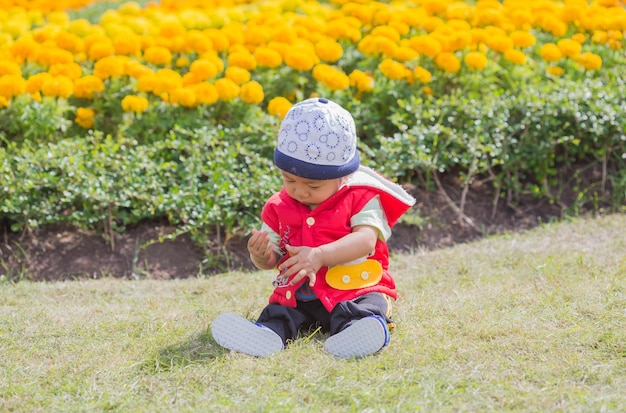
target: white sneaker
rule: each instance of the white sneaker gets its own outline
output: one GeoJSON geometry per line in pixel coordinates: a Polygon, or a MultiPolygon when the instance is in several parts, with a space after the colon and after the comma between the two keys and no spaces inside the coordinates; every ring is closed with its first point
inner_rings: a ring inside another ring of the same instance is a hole
{"type": "Polygon", "coordinates": [[[211,325],[211,333],[216,342],[221,346],[231,350],[255,356],[263,357],[283,350],[283,343],[281,337],[268,327],[252,322],[244,318],[232,313],[225,313],[218,316],[211,325]]]}
{"type": "Polygon", "coordinates": [[[359,320],[347,328],[336,334],[328,338],[325,343],[325,350],[329,353],[342,358],[362,357],[376,353],[389,343],[389,334],[385,320],[378,316],[370,316],[359,320]]]}

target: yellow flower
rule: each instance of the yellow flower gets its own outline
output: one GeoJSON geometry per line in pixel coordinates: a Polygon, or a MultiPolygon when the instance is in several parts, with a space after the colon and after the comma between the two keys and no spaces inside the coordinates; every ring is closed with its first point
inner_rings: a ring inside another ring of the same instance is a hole
{"type": "Polygon", "coordinates": [[[209,79],[215,77],[218,73],[218,69],[212,61],[203,59],[198,59],[191,63],[191,65],[189,69],[189,73],[193,73],[196,78],[200,80],[204,80],[209,79]]]}
{"type": "Polygon", "coordinates": [[[492,36],[485,40],[487,45],[490,49],[503,53],[510,49],[514,48],[514,42],[511,38],[504,36],[492,36]]]}
{"type": "Polygon", "coordinates": [[[586,52],[581,54],[577,61],[579,64],[587,70],[599,70],[602,66],[602,59],[600,56],[590,52],[586,52]]]}
{"type": "Polygon", "coordinates": [[[107,56],[95,62],[93,74],[101,79],[105,80],[111,77],[115,77],[124,76],[126,68],[126,63],[129,58],[125,56],[107,56]]]}
{"type": "Polygon", "coordinates": [[[283,119],[289,110],[292,106],[291,102],[285,98],[280,96],[274,98],[269,101],[267,109],[268,113],[273,116],[277,116],[279,119],[283,119]]]}
{"type": "Polygon", "coordinates": [[[526,31],[513,31],[509,36],[513,42],[515,46],[524,48],[525,47],[530,47],[535,45],[536,41],[534,35],[526,31]]]}
{"type": "Polygon", "coordinates": [[[410,61],[419,58],[419,53],[412,48],[404,46],[400,46],[396,51],[393,57],[398,60],[404,62],[410,61]]]}
{"type": "Polygon", "coordinates": [[[149,104],[148,100],[144,97],[136,95],[127,95],[122,99],[121,103],[122,109],[126,112],[134,112],[138,114],[144,112],[148,109],[149,104]]]}
{"type": "Polygon", "coordinates": [[[72,80],[64,76],[51,76],[49,79],[45,80],[41,87],[41,91],[45,96],[52,97],[56,97],[67,98],[71,96],[73,92],[74,84],[72,80]]]}
{"type": "Polygon", "coordinates": [[[16,63],[10,60],[0,60],[0,76],[6,75],[10,75],[21,76],[21,66],[16,63]]]}
{"type": "Polygon", "coordinates": [[[540,54],[546,61],[551,62],[556,62],[562,58],[562,53],[556,44],[552,43],[545,43],[540,49],[540,54]]]}
{"type": "Polygon", "coordinates": [[[414,68],[413,73],[413,77],[418,80],[422,83],[428,83],[432,80],[432,75],[429,71],[424,68],[420,66],[418,66],[414,68]]]}
{"type": "Polygon", "coordinates": [[[170,63],[172,58],[172,54],[167,48],[159,46],[153,46],[148,48],[144,52],[144,58],[146,62],[156,65],[166,65],[170,63]]]}
{"type": "Polygon", "coordinates": [[[314,58],[306,50],[300,49],[293,49],[287,51],[284,60],[286,65],[296,70],[301,71],[309,71],[314,66],[315,62],[314,58]]]}
{"type": "Polygon", "coordinates": [[[113,39],[113,47],[117,55],[128,55],[139,56],[141,52],[141,46],[142,46],[140,37],[134,34],[125,33],[116,35],[113,39]]]}
{"type": "Polygon", "coordinates": [[[238,67],[249,70],[254,70],[256,67],[256,60],[252,54],[246,51],[235,51],[237,52],[229,53],[227,61],[229,66],[234,67],[238,67]]]}
{"type": "Polygon", "coordinates": [[[212,84],[206,82],[202,82],[189,86],[194,91],[196,98],[197,103],[203,105],[210,105],[215,103],[218,101],[219,97],[216,87],[212,84]]]}
{"type": "Polygon", "coordinates": [[[264,93],[262,85],[256,81],[251,81],[246,83],[241,86],[240,94],[240,98],[246,103],[251,104],[258,104],[262,102],[264,98],[264,93]]]}
{"type": "Polygon", "coordinates": [[[374,84],[374,79],[370,75],[360,70],[356,69],[350,73],[349,77],[350,81],[350,85],[356,87],[358,92],[369,92],[373,90],[374,84]]]}
{"type": "Polygon", "coordinates": [[[559,76],[563,74],[564,73],[564,69],[562,67],[556,66],[549,66],[547,69],[548,74],[552,75],[553,76],[559,76]]]}
{"type": "Polygon", "coordinates": [[[249,81],[251,76],[249,71],[243,68],[234,66],[232,67],[228,67],[225,72],[225,78],[232,80],[235,84],[240,85],[249,81]]]}
{"type": "Polygon", "coordinates": [[[379,65],[379,69],[383,75],[390,79],[395,80],[409,80],[411,77],[411,71],[403,64],[388,58],[382,61],[379,65]]]}
{"type": "Polygon", "coordinates": [[[74,62],[70,62],[72,63],[56,64],[52,65],[48,71],[52,75],[62,75],[74,80],[78,79],[82,74],[82,69],[80,65],[74,62]]]}
{"type": "Polygon", "coordinates": [[[10,107],[10,101],[5,97],[0,95],[0,108],[5,108],[10,107]]]}
{"type": "Polygon", "coordinates": [[[74,83],[74,97],[79,98],[92,99],[94,94],[104,91],[105,87],[104,83],[101,78],[93,75],[88,75],[77,79],[74,83]]]}
{"type": "Polygon", "coordinates": [[[211,40],[212,44],[214,50],[218,52],[225,51],[230,45],[230,41],[228,37],[222,30],[215,28],[210,28],[203,31],[204,34],[211,40]]]}
{"type": "Polygon", "coordinates": [[[347,89],[350,85],[350,79],[344,72],[329,65],[325,64],[319,64],[314,67],[312,75],[319,82],[334,91],[347,89]]]}
{"type": "Polygon", "coordinates": [[[325,39],[320,41],[315,44],[315,51],[317,55],[322,61],[329,62],[335,62],[341,58],[343,53],[343,49],[341,45],[336,41],[331,39],[325,39]]]}
{"type": "Polygon", "coordinates": [[[254,56],[259,66],[269,68],[275,68],[279,67],[282,63],[282,55],[277,51],[268,47],[258,47],[254,52],[254,56]]]}
{"type": "Polygon", "coordinates": [[[579,56],[582,48],[581,44],[571,39],[562,39],[557,42],[557,46],[563,55],[570,58],[575,58],[579,56]]]}
{"type": "Polygon", "coordinates": [[[469,68],[481,71],[487,66],[488,62],[486,55],[480,52],[469,52],[464,58],[464,62],[469,68]]]}
{"type": "Polygon", "coordinates": [[[445,52],[438,55],[435,60],[435,64],[446,72],[449,73],[456,73],[459,71],[461,64],[460,60],[452,53],[445,52]]]}
{"type": "Polygon", "coordinates": [[[21,75],[5,75],[0,77],[0,96],[1,96],[9,100],[18,95],[25,93],[26,89],[26,82],[21,75]]]}
{"type": "Polygon", "coordinates": [[[399,47],[397,43],[384,36],[367,35],[361,40],[358,45],[358,50],[362,52],[363,54],[372,56],[381,54],[384,56],[390,57],[395,55],[399,47]]]}
{"type": "Polygon", "coordinates": [[[526,61],[526,55],[521,51],[515,49],[511,49],[506,51],[504,55],[505,59],[515,64],[516,64],[520,65],[525,63],[526,61]]]}
{"type": "Polygon", "coordinates": [[[179,88],[183,86],[182,77],[179,73],[173,70],[169,69],[159,69],[156,74],[156,81],[155,81],[153,93],[159,96],[163,94],[179,88]]]}
{"type": "Polygon", "coordinates": [[[173,104],[177,104],[186,107],[191,107],[195,106],[196,102],[196,97],[193,89],[191,88],[180,87],[169,92],[169,103],[173,104]]]}
{"type": "Polygon", "coordinates": [[[82,127],[86,129],[91,128],[94,123],[95,111],[90,108],[79,107],[76,112],[75,122],[82,127]]]}
{"type": "Polygon", "coordinates": [[[94,43],[90,45],[87,51],[88,56],[90,60],[95,61],[104,57],[111,56],[115,54],[115,50],[114,46],[111,41],[105,40],[107,41],[102,40],[94,43]]]}
{"type": "Polygon", "coordinates": [[[231,80],[227,78],[222,78],[215,81],[215,86],[218,93],[219,97],[222,101],[229,101],[234,99],[238,97],[240,92],[240,87],[235,83],[231,80]]]}
{"type": "Polygon", "coordinates": [[[432,96],[433,95],[433,91],[431,87],[427,86],[422,89],[424,94],[428,96],[432,96]]]}
{"type": "Polygon", "coordinates": [[[442,50],[442,46],[440,42],[433,36],[429,35],[418,35],[420,36],[415,36],[409,39],[409,45],[417,51],[417,52],[426,56],[433,57],[438,55],[442,50]]]}

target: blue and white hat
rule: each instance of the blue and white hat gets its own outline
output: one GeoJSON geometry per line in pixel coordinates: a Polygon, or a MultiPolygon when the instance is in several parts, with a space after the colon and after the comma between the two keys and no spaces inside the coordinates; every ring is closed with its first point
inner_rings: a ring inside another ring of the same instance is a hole
{"type": "Polygon", "coordinates": [[[274,153],[274,163],[282,170],[302,178],[320,180],[334,179],[349,175],[358,169],[360,164],[360,158],[356,146],[357,140],[355,122],[350,113],[339,105],[324,98],[311,98],[295,104],[287,113],[280,127],[277,146],[274,153]]]}

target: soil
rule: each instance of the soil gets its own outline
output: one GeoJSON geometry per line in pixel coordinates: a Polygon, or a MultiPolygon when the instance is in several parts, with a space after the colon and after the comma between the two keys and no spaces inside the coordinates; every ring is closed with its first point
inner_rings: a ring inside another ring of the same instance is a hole
{"type": "MultiPolygon", "coordinates": [[[[56,225],[38,229],[29,234],[15,234],[5,229],[0,245],[0,278],[15,280],[26,278],[35,281],[53,281],[108,277],[135,279],[173,279],[207,275],[230,270],[254,271],[246,249],[247,236],[234,237],[224,244],[216,234],[214,242],[205,249],[197,247],[187,234],[159,242],[160,238],[176,230],[165,222],[143,222],[117,236],[113,245],[100,235],[66,226],[56,225]]],[[[467,193],[462,212],[459,208],[463,195],[462,189],[453,176],[442,180],[438,190],[427,192],[417,187],[406,188],[418,200],[410,214],[419,218],[419,225],[400,223],[394,227],[389,246],[391,252],[408,252],[420,249],[435,249],[471,241],[497,233],[525,231],[543,223],[560,219],[563,207],[534,199],[517,200],[514,207],[500,199],[494,207],[494,193],[488,185],[474,184],[467,193]]]]}

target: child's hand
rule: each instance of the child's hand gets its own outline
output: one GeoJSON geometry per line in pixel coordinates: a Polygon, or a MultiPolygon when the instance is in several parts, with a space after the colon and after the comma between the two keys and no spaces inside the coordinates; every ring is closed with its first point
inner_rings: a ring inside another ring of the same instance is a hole
{"type": "Polygon", "coordinates": [[[272,256],[273,250],[270,243],[270,239],[268,233],[265,231],[259,231],[253,228],[252,235],[248,241],[247,246],[249,253],[260,260],[265,262],[269,261],[270,257],[272,256]]]}
{"type": "Polygon", "coordinates": [[[317,271],[323,266],[323,258],[320,248],[302,247],[295,247],[287,245],[286,248],[290,256],[290,257],[281,264],[278,269],[281,271],[285,270],[282,276],[289,277],[295,274],[294,278],[290,281],[290,285],[297,285],[303,278],[308,277],[309,279],[309,286],[311,287],[315,284],[317,271]]]}

